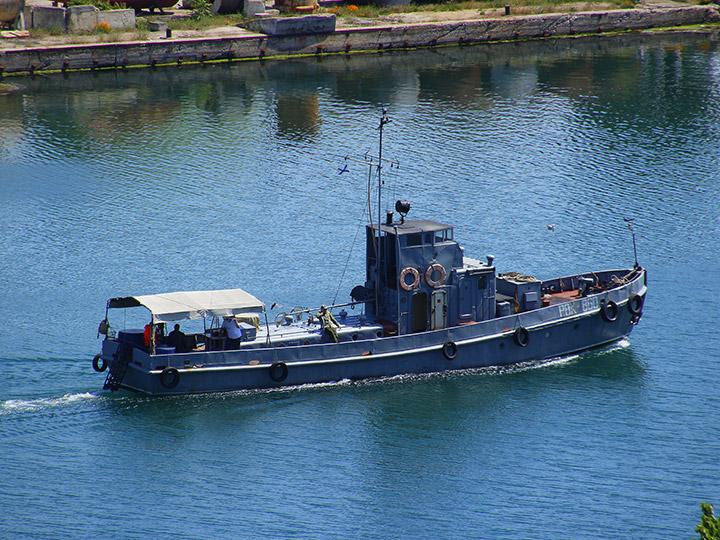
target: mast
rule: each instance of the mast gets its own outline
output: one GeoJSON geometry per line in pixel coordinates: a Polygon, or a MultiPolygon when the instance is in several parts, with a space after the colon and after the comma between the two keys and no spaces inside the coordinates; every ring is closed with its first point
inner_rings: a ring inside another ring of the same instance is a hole
{"type": "Polygon", "coordinates": [[[379,309],[379,293],[381,265],[381,254],[380,243],[382,220],[382,157],[383,132],[384,126],[391,121],[387,115],[387,110],[383,109],[379,127],[379,145],[377,171],[378,181],[378,202],[377,226],[376,248],[376,268],[377,268],[375,284],[375,306],[376,316],[379,309]]]}
{"type": "Polygon", "coordinates": [[[377,167],[378,183],[378,232],[380,231],[382,210],[382,205],[381,201],[382,197],[382,179],[381,175],[382,167],[382,154],[383,132],[384,126],[392,121],[387,116],[387,110],[383,108],[383,114],[380,121],[379,130],[379,142],[378,163],[377,167]]]}

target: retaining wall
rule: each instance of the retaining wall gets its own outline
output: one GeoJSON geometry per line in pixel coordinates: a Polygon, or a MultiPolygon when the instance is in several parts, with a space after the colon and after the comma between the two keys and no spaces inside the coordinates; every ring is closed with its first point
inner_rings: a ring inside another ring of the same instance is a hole
{"type": "Polygon", "coordinates": [[[529,39],[534,38],[703,24],[720,22],[719,6],[709,5],[652,10],[638,9],[566,14],[552,14],[467,21],[343,29],[327,34],[292,36],[271,36],[256,34],[234,37],[183,39],[167,39],[156,41],[87,44],[44,48],[13,49],[0,52],[0,74],[110,68],[267,58],[291,55],[315,55],[437,46],[441,45],[529,39]]]}

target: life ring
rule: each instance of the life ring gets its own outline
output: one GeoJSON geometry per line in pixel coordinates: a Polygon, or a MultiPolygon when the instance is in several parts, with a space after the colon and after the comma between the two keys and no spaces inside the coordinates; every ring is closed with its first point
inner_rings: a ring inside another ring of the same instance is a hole
{"type": "Polygon", "coordinates": [[[107,361],[103,358],[101,352],[93,357],[92,363],[93,369],[97,372],[104,372],[107,368],[107,361]],[[102,361],[102,363],[99,362],[102,361]]]}
{"type": "Polygon", "coordinates": [[[172,367],[167,367],[161,372],[160,379],[163,386],[169,389],[171,389],[178,385],[180,378],[179,372],[176,368],[172,367]]]}
{"type": "Polygon", "coordinates": [[[644,303],[644,297],[637,295],[633,295],[628,301],[628,309],[631,314],[637,317],[641,316],[642,314],[644,303]]]}
{"type": "Polygon", "coordinates": [[[434,288],[440,286],[445,282],[447,275],[445,270],[443,266],[438,263],[434,263],[429,265],[425,273],[425,279],[429,286],[434,288]],[[432,276],[434,272],[438,272],[440,274],[438,280],[433,280],[432,276]]]}
{"type": "Polygon", "coordinates": [[[602,303],[601,308],[601,315],[603,319],[607,322],[612,322],[616,320],[618,316],[619,312],[617,304],[611,300],[607,300],[602,303]]]}
{"type": "Polygon", "coordinates": [[[445,357],[449,360],[453,360],[457,355],[458,351],[458,347],[456,343],[452,341],[448,341],[444,343],[442,350],[445,357]]]}
{"type": "Polygon", "coordinates": [[[283,362],[278,361],[272,364],[269,369],[269,374],[271,379],[276,382],[282,382],[287,378],[289,370],[287,365],[283,362]]]}
{"type": "Polygon", "coordinates": [[[513,339],[516,345],[521,347],[525,347],[529,344],[530,338],[529,332],[526,328],[522,327],[518,327],[515,331],[513,335],[513,339]]]}
{"type": "Polygon", "coordinates": [[[406,291],[410,291],[414,290],[418,288],[420,283],[420,275],[417,269],[413,267],[405,267],[401,272],[399,278],[399,283],[402,289],[406,291]],[[411,274],[413,278],[413,282],[409,284],[404,280],[408,274],[411,274]]]}

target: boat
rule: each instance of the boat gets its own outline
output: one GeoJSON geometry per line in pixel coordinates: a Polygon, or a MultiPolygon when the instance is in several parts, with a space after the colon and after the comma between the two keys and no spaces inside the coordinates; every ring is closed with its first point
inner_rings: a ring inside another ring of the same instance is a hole
{"type": "MultiPolygon", "coordinates": [[[[292,308],[269,318],[266,304],[242,289],[178,292],[109,298],[97,335],[103,335],[102,351],[93,358],[93,368],[99,372],[108,371],[103,388],[112,391],[122,388],[150,395],[185,394],[273,388],[346,380],[356,380],[520,364],[561,357],[612,344],[627,337],[642,318],[647,288],[647,271],[638,264],[632,220],[626,220],[632,233],[635,263],[632,267],[590,272],[541,280],[520,273],[497,273],[492,255],[483,260],[466,257],[451,225],[424,219],[407,219],[412,205],[402,200],[381,220],[365,225],[365,282],[351,289],[349,302],[313,309],[292,308]],[[144,328],[116,330],[114,311],[129,308],[141,309],[149,321],[144,328]],[[193,333],[166,333],[166,325],[194,322],[203,327],[193,333]]],[[[380,152],[373,164],[379,175],[382,165],[382,128],[387,119],[384,115],[380,125],[380,152]]],[[[378,216],[381,205],[380,179],[378,183],[378,216]]]]}
{"type": "Polygon", "coordinates": [[[0,27],[5,23],[10,24],[14,23],[21,13],[25,5],[25,0],[0,0],[0,27]]]}

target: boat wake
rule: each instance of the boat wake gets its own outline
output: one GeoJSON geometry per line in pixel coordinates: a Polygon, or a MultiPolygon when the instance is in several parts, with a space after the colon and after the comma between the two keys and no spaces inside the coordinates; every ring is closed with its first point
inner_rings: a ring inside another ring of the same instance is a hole
{"type": "Polygon", "coordinates": [[[60,397],[54,397],[30,399],[11,399],[0,402],[0,416],[5,415],[43,411],[49,409],[65,407],[79,402],[98,398],[97,395],[90,393],[80,393],[76,394],[66,394],[60,397]]]}

